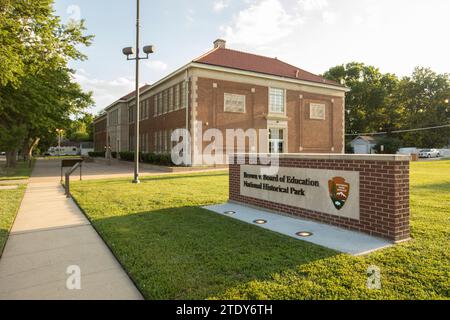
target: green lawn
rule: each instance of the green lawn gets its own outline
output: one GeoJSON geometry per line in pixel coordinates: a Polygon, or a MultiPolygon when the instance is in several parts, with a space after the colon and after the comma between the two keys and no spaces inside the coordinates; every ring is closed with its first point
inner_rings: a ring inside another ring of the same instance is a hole
{"type": "Polygon", "coordinates": [[[26,186],[22,185],[15,190],[0,190],[0,256],[1,256],[5,244],[11,227],[17,213],[19,206],[24,194],[26,186]]]}
{"type": "Polygon", "coordinates": [[[146,178],[141,185],[133,185],[126,180],[77,182],[73,184],[73,194],[92,220],[94,225],[107,241],[148,299],[374,299],[449,299],[450,253],[449,247],[450,233],[449,221],[450,213],[450,161],[412,163],[411,191],[412,241],[362,257],[353,257],[281,235],[200,209],[199,206],[227,201],[228,181],[227,173],[197,174],[146,178]],[[368,267],[373,265],[381,268],[382,290],[368,290],[366,284],[368,267]]]}
{"type": "Polygon", "coordinates": [[[11,180],[21,180],[28,179],[32,171],[33,165],[34,165],[34,161],[33,159],[31,167],[29,166],[29,162],[20,161],[18,162],[16,167],[14,168],[6,168],[4,164],[0,162],[0,181],[11,180]]]}

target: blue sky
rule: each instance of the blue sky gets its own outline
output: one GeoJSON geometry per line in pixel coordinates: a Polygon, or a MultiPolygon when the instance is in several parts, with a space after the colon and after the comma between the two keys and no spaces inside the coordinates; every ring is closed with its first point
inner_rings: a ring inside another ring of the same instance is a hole
{"type": "MultiPolygon", "coordinates": [[[[151,83],[212,48],[212,42],[219,37],[226,39],[228,47],[278,58],[314,73],[322,73],[332,66],[352,61],[359,61],[377,66],[384,72],[391,72],[401,76],[410,74],[415,66],[427,66],[441,73],[450,72],[450,42],[447,34],[450,29],[450,1],[446,0],[189,0],[141,0],[141,43],[156,45],[157,52],[151,56],[151,60],[142,63],[142,83],[151,83]]],[[[134,45],[135,19],[135,0],[55,0],[55,10],[65,23],[69,18],[86,20],[89,33],[95,35],[93,46],[83,50],[90,60],[71,64],[77,71],[76,80],[87,90],[93,90],[96,104],[92,111],[97,112],[133,89],[134,85],[134,64],[125,59],[121,52],[122,47],[134,45]]]]}

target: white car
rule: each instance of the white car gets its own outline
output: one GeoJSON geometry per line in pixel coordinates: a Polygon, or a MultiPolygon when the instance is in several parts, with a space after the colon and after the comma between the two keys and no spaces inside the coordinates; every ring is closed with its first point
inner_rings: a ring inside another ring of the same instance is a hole
{"type": "Polygon", "coordinates": [[[440,157],[440,152],[436,149],[422,149],[421,151],[420,149],[419,156],[421,158],[436,158],[440,157]]]}

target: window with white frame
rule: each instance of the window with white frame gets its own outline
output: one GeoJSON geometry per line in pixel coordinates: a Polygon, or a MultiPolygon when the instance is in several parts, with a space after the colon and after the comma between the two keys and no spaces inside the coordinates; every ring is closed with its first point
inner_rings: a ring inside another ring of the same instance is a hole
{"type": "Polygon", "coordinates": [[[174,101],[173,97],[174,91],[172,86],[169,90],[169,106],[168,108],[169,112],[173,111],[174,109],[174,101]]]}
{"type": "Polygon", "coordinates": [[[284,131],[284,129],[278,128],[270,128],[269,131],[269,152],[272,153],[283,153],[285,148],[284,131]]]}
{"type": "Polygon", "coordinates": [[[153,151],[155,153],[156,153],[158,149],[158,146],[157,133],[155,130],[153,133],[154,138],[153,151]]]}
{"type": "Polygon", "coordinates": [[[269,112],[272,113],[280,113],[284,114],[285,112],[285,90],[283,89],[271,88],[269,90],[269,112]]]}
{"type": "Polygon", "coordinates": [[[162,92],[158,94],[158,115],[161,115],[163,112],[163,97],[162,92]]]}
{"type": "Polygon", "coordinates": [[[159,131],[158,133],[159,141],[158,152],[161,153],[162,151],[163,139],[162,135],[162,131],[159,131]]]}
{"type": "Polygon", "coordinates": [[[181,88],[181,109],[183,109],[187,107],[186,90],[187,92],[187,82],[183,82],[180,84],[181,88]]]}
{"type": "Polygon", "coordinates": [[[174,106],[175,110],[178,110],[180,106],[180,86],[178,83],[175,87],[175,97],[174,106]]]}
{"type": "Polygon", "coordinates": [[[163,114],[164,114],[168,112],[168,92],[166,89],[163,93],[163,114]]]}
{"type": "Polygon", "coordinates": [[[134,123],[135,119],[134,121],[135,117],[135,110],[134,106],[130,106],[132,107],[129,107],[129,123],[134,123]]]}
{"type": "Polygon", "coordinates": [[[118,110],[115,110],[111,112],[109,118],[109,124],[112,125],[117,125],[118,123],[118,110]]]}
{"type": "Polygon", "coordinates": [[[163,148],[162,150],[164,153],[167,152],[167,132],[165,129],[163,132],[163,148]]]}

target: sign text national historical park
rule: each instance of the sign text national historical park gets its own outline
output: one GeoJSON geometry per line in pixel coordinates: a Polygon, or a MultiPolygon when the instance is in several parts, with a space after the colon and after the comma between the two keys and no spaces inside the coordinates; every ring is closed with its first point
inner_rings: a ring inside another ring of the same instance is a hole
{"type": "Polygon", "coordinates": [[[254,165],[241,165],[241,195],[254,198],[329,214],[344,217],[355,219],[359,219],[359,172],[314,169],[281,167],[276,175],[267,175],[261,173],[260,166],[254,165]]]}

